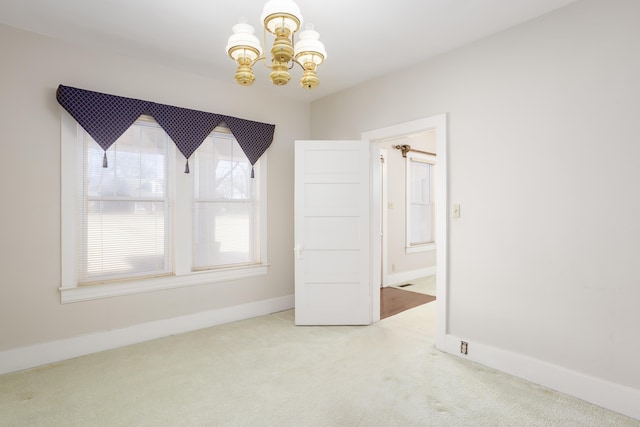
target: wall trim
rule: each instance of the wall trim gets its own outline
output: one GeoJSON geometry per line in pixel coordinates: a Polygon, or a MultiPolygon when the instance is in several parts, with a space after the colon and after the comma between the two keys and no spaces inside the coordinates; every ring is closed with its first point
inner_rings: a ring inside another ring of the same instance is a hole
{"type": "Polygon", "coordinates": [[[147,292],[152,292],[183,287],[208,284],[219,282],[262,276],[268,273],[269,264],[258,264],[245,266],[200,271],[179,275],[170,275],[151,278],[135,279],[117,282],[80,286],[60,287],[61,304],[65,304],[140,293],[147,292]]]}
{"type": "Polygon", "coordinates": [[[405,252],[406,254],[410,254],[424,252],[435,251],[437,250],[437,246],[435,242],[431,243],[413,246],[406,246],[405,248],[405,252]]]}
{"type": "Polygon", "coordinates": [[[96,333],[60,340],[42,343],[30,346],[0,351],[0,374],[18,371],[90,354],[177,334],[183,333],[218,325],[251,318],[294,308],[294,294],[240,305],[218,309],[130,326],[125,328],[96,333]]]}
{"type": "Polygon", "coordinates": [[[627,416],[640,420],[640,390],[594,377],[537,359],[473,341],[447,334],[445,344],[445,352],[515,376],[602,407],[627,416]],[[460,343],[463,339],[468,343],[468,354],[463,356],[460,352],[460,343]]]}
{"type": "Polygon", "coordinates": [[[409,281],[414,280],[425,277],[432,276],[436,274],[437,266],[433,266],[431,267],[427,267],[410,271],[391,274],[387,276],[387,281],[386,281],[388,285],[395,285],[404,283],[409,281]]]}

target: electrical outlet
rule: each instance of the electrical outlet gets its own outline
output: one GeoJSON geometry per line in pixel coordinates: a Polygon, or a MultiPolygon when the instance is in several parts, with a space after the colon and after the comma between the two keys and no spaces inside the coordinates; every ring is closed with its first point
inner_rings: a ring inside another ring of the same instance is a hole
{"type": "Polygon", "coordinates": [[[468,353],[468,343],[464,341],[461,341],[460,352],[463,354],[467,355],[468,353]]]}

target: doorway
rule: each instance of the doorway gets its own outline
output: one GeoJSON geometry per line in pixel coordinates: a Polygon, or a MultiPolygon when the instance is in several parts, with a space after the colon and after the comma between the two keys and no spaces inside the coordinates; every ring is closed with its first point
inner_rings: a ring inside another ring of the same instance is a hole
{"type": "MultiPolygon", "coordinates": [[[[447,267],[448,245],[447,237],[448,233],[448,216],[447,157],[447,138],[446,113],[387,127],[362,133],[362,139],[370,142],[371,176],[371,242],[375,242],[372,248],[371,259],[371,277],[376,278],[381,276],[383,250],[381,237],[382,211],[382,171],[380,159],[381,141],[400,137],[426,131],[435,131],[435,137],[436,151],[438,155],[438,165],[435,178],[435,215],[437,219],[435,227],[435,240],[437,244],[436,277],[437,316],[436,323],[436,347],[444,350],[445,338],[448,330],[447,321],[447,294],[448,286],[447,267]]],[[[373,298],[372,312],[375,322],[379,320],[380,310],[379,299],[373,298]]],[[[372,292],[379,292],[379,280],[371,280],[372,292]]]]}
{"type": "Polygon", "coordinates": [[[435,174],[437,167],[437,160],[435,130],[431,129],[397,137],[381,139],[375,142],[380,146],[381,170],[380,178],[381,197],[381,238],[382,242],[380,287],[397,286],[410,283],[436,274],[435,211],[434,206],[435,174]]]}

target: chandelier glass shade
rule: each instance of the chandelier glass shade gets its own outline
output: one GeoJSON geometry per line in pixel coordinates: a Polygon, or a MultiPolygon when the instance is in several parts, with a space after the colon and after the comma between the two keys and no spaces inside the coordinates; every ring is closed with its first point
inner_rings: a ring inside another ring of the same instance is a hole
{"type": "Polygon", "coordinates": [[[318,86],[319,82],[316,69],[326,58],[327,54],[323,44],[319,39],[319,33],[313,30],[313,25],[307,25],[307,28],[299,33],[298,41],[294,41],[294,34],[300,30],[303,22],[303,18],[297,5],[293,0],[270,0],[265,4],[261,17],[264,29],[263,36],[265,47],[267,43],[267,33],[270,33],[273,40],[270,51],[270,63],[268,63],[259,40],[255,35],[254,28],[243,18],[232,28],[233,34],[229,37],[226,49],[228,54],[237,64],[237,70],[235,76],[236,81],[243,86],[250,86],[255,80],[252,68],[257,61],[264,60],[267,67],[271,69],[270,78],[275,85],[286,85],[291,77],[289,70],[294,67],[296,63],[302,67],[303,75],[300,81],[301,86],[308,89],[312,89],[318,86]]]}

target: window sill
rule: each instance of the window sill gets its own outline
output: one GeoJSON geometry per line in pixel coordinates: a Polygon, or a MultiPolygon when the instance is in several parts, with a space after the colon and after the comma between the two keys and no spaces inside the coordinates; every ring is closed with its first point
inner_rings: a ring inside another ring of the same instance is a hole
{"type": "Polygon", "coordinates": [[[437,246],[435,243],[428,243],[428,244],[412,246],[408,247],[405,248],[405,253],[408,254],[423,252],[436,250],[437,246]]]}
{"type": "Polygon", "coordinates": [[[170,289],[247,278],[265,275],[268,273],[268,264],[260,264],[253,266],[246,266],[210,271],[199,271],[177,276],[176,275],[121,282],[72,287],[59,287],[61,294],[61,303],[63,304],[126,295],[170,289]]]}

